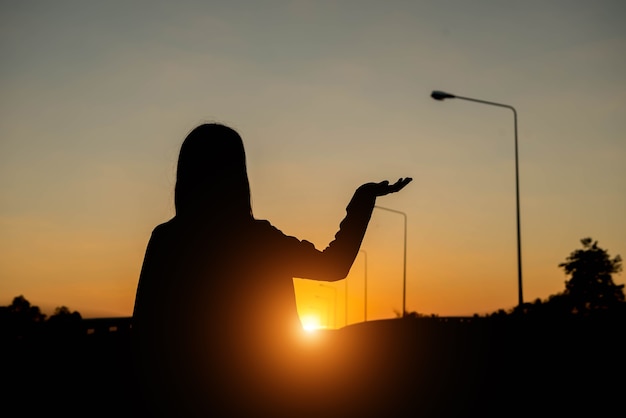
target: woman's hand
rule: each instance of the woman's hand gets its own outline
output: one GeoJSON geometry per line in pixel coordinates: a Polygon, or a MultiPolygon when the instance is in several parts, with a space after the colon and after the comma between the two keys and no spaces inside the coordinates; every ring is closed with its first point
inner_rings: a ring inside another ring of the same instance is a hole
{"type": "Polygon", "coordinates": [[[388,194],[397,192],[403,189],[406,185],[412,181],[413,178],[407,177],[405,178],[401,178],[393,184],[390,185],[387,180],[377,183],[366,183],[359,187],[359,190],[363,190],[372,193],[376,196],[383,196],[388,194]]]}

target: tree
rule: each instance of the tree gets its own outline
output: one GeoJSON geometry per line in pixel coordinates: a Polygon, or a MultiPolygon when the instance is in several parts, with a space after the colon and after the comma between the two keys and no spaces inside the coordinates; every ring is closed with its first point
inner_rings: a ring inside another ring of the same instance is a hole
{"type": "Polygon", "coordinates": [[[47,316],[42,313],[38,306],[31,305],[29,301],[22,295],[14,298],[11,304],[2,310],[0,325],[0,331],[2,337],[15,338],[22,338],[32,335],[44,322],[47,316]]]}
{"type": "Polygon", "coordinates": [[[14,315],[23,319],[30,322],[43,322],[45,319],[47,315],[43,314],[38,306],[31,305],[29,301],[22,295],[21,295],[14,298],[11,305],[8,306],[10,314],[14,315]]]}
{"type": "Polygon", "coordinates": [[[54,314],[49,317],[48,322],[50,325],[65,326],[77,324],[80,324],[82,318],[79,312],[76,311],[72,312],[68,307],[64,306],[59,307],[55,308],[54,314]]]}
{"type": "Polygon", "coordinates": [[[573,251],[559,267],[563,268],[566,274],[572,276],[565,283],[566,288],[563,295],[567,300],[572,313],[586,315],[603,311],[610,311],[624,307],[625,297],[623,289],[624,285],[616,285],[613,280],[612,275],[618,273],[622,270],[622,258],[618,255],[612,259],[606,250],[598,247],[598,243],[590,238],[584,238],[580,240],[584,248],[573,251]]]}
{"type": "Polygon", "coordinates": [[[79,312],[76,311],[72,312],[67,306],[62,306],[55,308],[54,314],[48,319],[48,329],[51,334],[58,338],[64,338],[72,336],[79,336],[82,331],[82,318],[79,312]]]}
{"type": "Polygon", "coordinates": [[[56,307],[54,313],[50,318],[50,319],[55,318],[73,318],[82,319],[80,313],[76,311],[72,312],[71,312],[69,308],[65,306],[59,306],[61,307],[56,307]]]}

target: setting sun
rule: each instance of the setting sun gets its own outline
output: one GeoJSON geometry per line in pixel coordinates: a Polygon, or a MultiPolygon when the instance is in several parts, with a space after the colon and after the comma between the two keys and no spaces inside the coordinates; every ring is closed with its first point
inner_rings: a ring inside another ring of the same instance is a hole
{"type": "Polygon", "coordinates": [[[318,329],[324,328],[326,327],[322,325],[319,317],[314,315],[306,315],[301,318],[301,320],[302,326],[305,331],[309,333],[313,332],[318,329]]]}

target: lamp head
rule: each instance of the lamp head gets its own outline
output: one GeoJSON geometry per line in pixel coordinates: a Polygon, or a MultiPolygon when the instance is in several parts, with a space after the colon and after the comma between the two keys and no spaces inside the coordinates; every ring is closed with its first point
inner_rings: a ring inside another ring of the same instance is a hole
{"type": "Polygon", "coordinates": [[[433,92],[432,90],[431,96],[433,99],[442,101],[442,100],[450,98],[455,98],[456,96],[452,94],[446,92],[435,90],[433,92]]]}

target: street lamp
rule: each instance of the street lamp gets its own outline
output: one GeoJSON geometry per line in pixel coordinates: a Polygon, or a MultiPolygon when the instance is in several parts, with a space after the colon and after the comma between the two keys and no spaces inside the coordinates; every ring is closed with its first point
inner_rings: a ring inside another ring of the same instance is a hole
{"type": "Polygon", "coordinates": [[[402,317],[405,317],[406,309],[406,269],[407,247],[407,217],[406,213],[396,210],[384,207],[378,206],[374,206],[376,208],[384,210],[402,215],[404,218],[404,245],[403,268],[403,280],[402,313],[402,317]]]}
{"type": "Polygon", "coordinates": [[[522,280],[521,244],[520,219],[519,175],[518,152],[517,114],[516,109],[512,106],[504,104],[472,98],[460,96],[441,91],[436,90],[431,92],[431,97],[436,100],[442,101],[446,99],[459,99],[490,105],[507,108],[512,110],[514,118],[514,126],[515,166],[516,205],[517,238],[518,284],[518,304],[521,310],[523,303],[522,280]]]}
{"type": "Polygon", "coordinates": [[[334,326],[336,329],[337,325],[336,326],[337,319],[336,311],[337,309],[337,290],[334,286],[330,286],[322,284],[318,286],[333,290],[334,298],[334,303],[333,318],[334,326]]]}
{"type": "MultiPolygon", "coordinates": [[[[367,300],[366,302],[367,296],[367,254],[365,250],[361,249],[358,251],[364,253],[364,279],[365,289],[364,293],[365,297],[365,301],[364,308],[365,312],[364,317],[365,322],[367,318],[367,300]]],[[[345,326],[349,325],[348,324],[348,277],[346,277],[345,282],[345,326]]]]}
{"type": "Polygon", "coordinates": [[[326,305],[326,327],[327,329],[330,328],[330,304],[327,297],[324,297],[319,295],[315,295],[315,298],[318,299],[323,300],[326,305]]]}
{"type": "MultiPolygon", "coordinates": [[[[366,251],[362,249],[358,251],[364,253],[364,322],[368,321],[367,320],[367,253],[366,251]]],[[[346,302],[347,304],[347,299],[346,298],[346,302]]],[[[346,306],[346,311],[347,309],[347,305],[346,306]]],[[[347,294],[347,289],[346,292],[347,294]]]]}
{"type": "Polygon", "coordinates": [[[344,283],[345,288],[344,293],[344,311],[345,309],[344,316],[344,326],[348,326],[348,277],[346,277],[344,283]]]}

